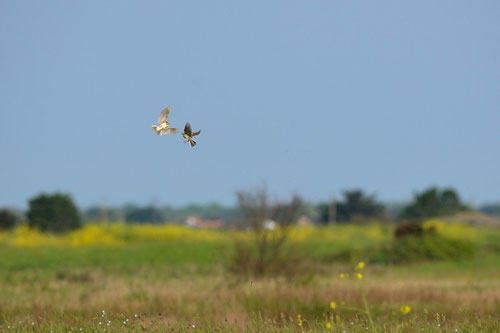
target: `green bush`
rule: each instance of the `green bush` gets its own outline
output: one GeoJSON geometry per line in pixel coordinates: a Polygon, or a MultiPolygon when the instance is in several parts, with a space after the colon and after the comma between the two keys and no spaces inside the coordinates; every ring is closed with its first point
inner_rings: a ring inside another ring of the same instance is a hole
{"type": "Polygon", "coordinates": [[[472,256],[476,250],[476,245],[472,242],[468,240],[447,238],[439,235],[428,234],[421,237],[410,236],[396,239],[376,252],[372,257],[373,261],[399,264],[406,263],[410,263],[422,261],[443,260],[457,260],[472,256]]]}
{"type": "Polygon", "coordinates": [[[422,236],[408,236],[400,238],[396,238],[384,244],[359,248],[354,248],[346,249],[333,255],[329,259],[332,261],[336,261],[354,263],[362,260],[366,260],[372,263],[377,263],[386,264],[390,263],[397,264],[405,264],[426,261],[449,260],[457,260],[469,257],[475,254],[476,250],[476,244],[469,240],[449,238],[436,234],[429,233],[422,236]]]}
{"type": "Polygon", "coordinates": [[[81,226],[81,218],[78,209],[69,195],[57,193],[51,195],[43,193],[29,200],[29,210],[27,214],[30,227],[36,227],[43,231],[56,232],[62,232],[78,228],[81,226]]]}
{"type": "Polygon", "coordinates": [[[14,228],[18,223],[19,221],[19,217],[13,212],[7,209],[1,209],[0,212],[0,230],[5,230],[14,228]]]}

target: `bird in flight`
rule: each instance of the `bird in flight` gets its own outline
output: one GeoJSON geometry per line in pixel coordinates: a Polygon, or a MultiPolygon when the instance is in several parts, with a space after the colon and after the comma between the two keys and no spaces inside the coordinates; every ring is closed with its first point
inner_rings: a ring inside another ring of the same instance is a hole
{"type": "Polygon", "coordinates": [[[153,131],[158,135],[168,135],[177,133],[177,128],[171,128],[169,127],[170,123],[166,120],[171,110],[171,106],[169,106],[162,110],[159,116],[158,121],[159,125],[158,126],[154,125],[152,127],[153,131]]]}
{"type": "Polygon", "coordinates": [[[192,132],[191,126],[188,121],[185,126],[184,130],[182,133],[183,137],[186,139],[185,143],[189,142],[190,146],[193,147],[196,145],[196,142],[191,138],[198,135],[201,133],[201,130],[197,132],[192,132]]]}

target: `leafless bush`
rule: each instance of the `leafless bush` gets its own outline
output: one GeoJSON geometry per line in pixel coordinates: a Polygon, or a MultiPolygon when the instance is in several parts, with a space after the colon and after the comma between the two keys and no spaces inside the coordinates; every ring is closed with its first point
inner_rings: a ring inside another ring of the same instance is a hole
{"type": "Polygon", "coordinates": [[[230,262],[230,270],[235,273],[248,276],[261,277],[267,275],[279,275],[292,276],[297,269],[297,259],[285,245],[288,239],[291,225],[296,219],[302,205],[301,199],[296,195],[288,202],[278,202],[270,203],[266,189],[262,188],[253,191],[240,191],[236,193],[239,205],[243,215],[244,223],[252,231],[252,239],[236,239],[235,244],[235,252],[230,262]]]}

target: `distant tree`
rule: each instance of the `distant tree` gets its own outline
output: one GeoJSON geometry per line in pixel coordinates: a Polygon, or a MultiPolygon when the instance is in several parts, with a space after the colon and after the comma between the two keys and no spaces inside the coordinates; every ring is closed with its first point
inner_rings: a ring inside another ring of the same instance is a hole
{"type": "Polygon", "coordinates": [[[188,217],[194,215],[200,216],[201,218],[208,219],[223,219],[227,220],[236,218],[237,217],[241,217],[241,212],[236,208],[225,207],[216,203],[210,203],[206,205],[191,204],[180,208],[176,210],[176,221],[183,221],[188,217]]]}
{"type": "Polygon", "coordinates": [[[388,202],[390,203],[385,203],[385,212],[388,216],[388,217],[392,219],[396,219],[400,216],[402,211],[408,203],[400,202],[388,202]]]}
{"type": "Polygon", "coordinates": [[[17,214],[8,209],[1,209],[0,212],[0,230],[5,230],[14,228],[18,223],[19,222],[19,218],[17,214]]]}
{"type": "Polygon", "coordinates": [[[316,208],[318,217],[318,222],[322,224],[326,224],[329,222],[329,218],[328,209],[329,205],[327,203],[323,202],[322,202],[318,204],[317,204],[316,208]]]}
{"type": "Polygon", "coordinates": [[[96,206],[92,206],[84,211],[83,216],[84,214],[84,220],[89,222],[108,221],[123,221],[123,215],[120,209],[115,208],[111,207],[96,206]]]}
{"type": "Polygon", "coordinates": [[[362,190],[356,189],[358,190],[343,191],[343,200],[337,203],[336,208],[336,220],[340,222],[347,222],[352,220],[356,217],[369,218],[382,216],[384,212],[384,205],[376,201],[375,195],[365,195],[362,190]]]}
{"type": "Polygon", "coordinates": [[[493,216],[497,216],[500,217],[500,203],[491,203],[493,204],[489,204],[483,205],[480,209],[480,211],[485,214],[493,216]]]}
{"type": "Polygon", "coordinates": [[[164,218],[162,212],[154,206],[147,206],[149,207],[131,209],[127,214],[125,218],[127,222],[150,223],[156,223],[163,222],[164,218]]]}
{"type": "MultiPolygon", "coordinates": [[[[160,207],[151,206],[149,207],[143,207],[128,203],[116,211],[116,213],[127,221],[138,222],[157,222],[161,221],[176,222],[182,223],[187,217],[195,215],[205,219],[222,219],[228,222],[237,219],[241,219],[242,214],[238,207],[228,207],[220,205],[216,203],[210,203],[205,205],[191,204],[179,207],[175,207],[167,205],[160,207]]],[[[109,208],[108,213],[112,217],[113,210],[109,208]]],[[[99,212],[96,210],[92,212],[94,217],[99,212]]]]}
{"type": "Polygon", "coordinates": [[[161,208],[161,213],[165,221],[173,221],[177,222],[184,221],[184,219],[179,218],[178,209],[170,206],[163,206],[165,207],[161,208]]]}
{"type": "Polygon", "coordinates": [[[29,209],[27,215],[30,227],[36,227],[43,231],[56,232],[63,232],[69,230],[75,229],[81,226],[81,218],[78,209],[69,195],[61,193],[56,193],[51,195],[43,193],[29,200],[29,209]]]}
{"type": "Polygon", "coordinates": [[[400,217],[403,219],[421,219],[440,216],[451,215],[460,211],[467,210],[467,207],[461,201],[455,190],[451,188],[446,188],[442,190],[436,187],[432,187],[420,193],[416,193],[413,202],[406,206],[402,211],[400,217]]]}
{"type": "Polygon", "coordinates": [[[335,214],[336,206],[334,202],[329,203],[325,202],[321,202],[315,206],[316,213],[312,214],[316,216],[316,220],[321,224],[327,224],[335,220],[335,214]]]}

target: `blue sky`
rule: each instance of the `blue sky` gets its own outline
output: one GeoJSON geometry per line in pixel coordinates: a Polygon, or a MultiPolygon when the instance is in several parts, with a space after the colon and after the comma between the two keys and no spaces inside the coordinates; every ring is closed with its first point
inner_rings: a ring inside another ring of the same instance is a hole
{"type": "Polygon", "coordinates": [[[360,187],[384,200],[408,200],[414,192],[432,185],[456,187],[466,201],[476,204],[500,200],[500,2],[496,1],[152,1],[119,1],[0,1],[0,154],[0,206],[25,206],[28,198],[42,191],[62,191],[71,193],[81,207],[103,203],[115,205],[127,202],[181,205],[192,202],[234,203],[234,190],[254,187],[265,182],[272,195],[283,198],[296,191],[309,200],[323,200],[346,189],[360,187]],[[179,136],[157,137],[150,128],[166,105],[172,105],[171,123],[180,128],[189,120],[194,130],[203,130],[193,150],[179,136]]]}

